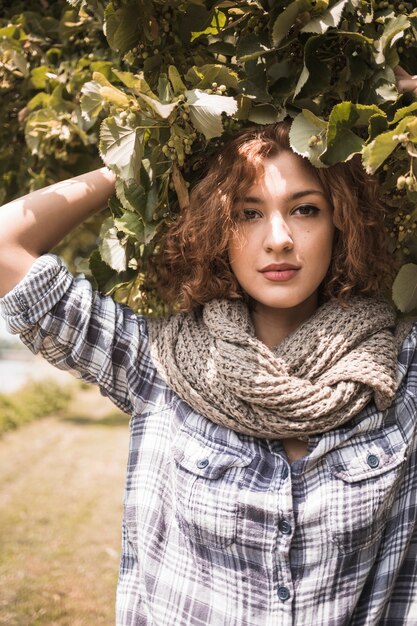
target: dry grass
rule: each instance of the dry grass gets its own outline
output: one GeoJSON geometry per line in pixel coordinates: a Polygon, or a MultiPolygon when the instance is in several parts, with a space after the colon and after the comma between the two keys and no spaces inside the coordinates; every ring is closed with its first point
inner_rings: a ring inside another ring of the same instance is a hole
{"type": "Polygon", "coordinates": [[[119,562],[123,489],[128,447],[128,417],[119,412],[94,389],[77,393],[66,418],[50,417],[30,424],[1,438],[0,446],[0,625],[12,626],[113,626],[115,594],[119,562]]]}

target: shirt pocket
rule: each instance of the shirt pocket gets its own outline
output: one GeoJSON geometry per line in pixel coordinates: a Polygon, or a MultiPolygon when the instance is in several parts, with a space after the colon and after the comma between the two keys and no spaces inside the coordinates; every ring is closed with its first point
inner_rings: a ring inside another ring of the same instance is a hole
{"type": "Polygon", "coordinates": [[[249,449],[243,447],[235,448],[198,437],[195,433],[181,429],[174,440],[172,449],[173,463],[173,493],[175,514],[180,530],[190,541],[210,547],[223,548],[235,542],[237,534],[237,525],[240,490],[244,481],[247,466],[251,463],[253,456],[249,449]]]}
{"type": "Polygon", "coordinates": [[[401,482],[401,476],[406,456],[406,444],[397,426],[393,426],[376,434],[368,433],[352,440],[349,445],[333,452],[326,458],[331,475],[331,485],[328,511],[332,539],[342,553],[349,554],[376,544],[383,532],[401,482]]]}

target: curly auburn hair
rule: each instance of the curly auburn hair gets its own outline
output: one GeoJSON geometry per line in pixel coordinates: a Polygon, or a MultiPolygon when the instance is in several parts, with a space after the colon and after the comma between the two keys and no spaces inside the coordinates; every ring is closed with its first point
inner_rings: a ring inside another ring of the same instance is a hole
{"type": "MultiPolygon", "coordinates": [[[[231,269],[228,256],[229,239],[236,223],[236,209],[239,201],[253,184],[263,169],[261,164],[265,158],[271,158],[284,151],[292,151],[289,142],[290,120],[270,125],[249,127],[238,133],[212,157],[207,173],[195,186],[190,195],[189,205],[182,210],[177,220],[170,225],[162,240],[152,264],[153,283],[170,308],[188,311],[213,299],[221,298],[236,299],[246,298],[231,269]]],[[[347,162],[327,168],[314,168],[307,159],[301,157],[319,180],[333,209],[334,235],[332,259],[327,273],[319,288],[319,303],[335,298],[344,306],[350,295],[387,295],[398,269],[392,256],[388,253],[385,226],[387,211],[380,201],[377,180],[365,174],[358,154],[347,162]]]]}

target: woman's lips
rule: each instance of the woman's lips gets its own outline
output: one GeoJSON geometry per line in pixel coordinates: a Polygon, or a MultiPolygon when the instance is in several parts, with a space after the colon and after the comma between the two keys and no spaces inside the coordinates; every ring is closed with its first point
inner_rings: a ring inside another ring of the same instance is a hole
{"type": "Polygon", "coordinates": [[[261,272],[264,277],[268,280],[274,282],[278,282],[285,281],[289,280],[295,276],[299,270],[297,269],[288,269],[284,270],[269,270],[261,272]]]}

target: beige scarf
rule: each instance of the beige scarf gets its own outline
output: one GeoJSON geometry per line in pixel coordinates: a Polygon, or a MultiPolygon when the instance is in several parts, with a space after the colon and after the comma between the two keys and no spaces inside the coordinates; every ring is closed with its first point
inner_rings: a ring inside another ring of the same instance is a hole
{"type": "Polygon", "coordinates": [[[351,298],[349,309],[343,309],[335,300],[321,305],[312,316],[272,350],[256,338],[248,309],[242,301],[215,300],[189,314],[181,313],[169,318],[148,320],[151,354],[159,374],[174,391],[194,409],[214,422],[239,432],[257,437],[272,438],[304,437],[334,429],[354,416],[373,398],[378,409],[383,411],[391,405],[397,390],[397,353],[411,326],[410,319],[398,324],[395,311],[385,300],[357,296],[351,298]]]}

